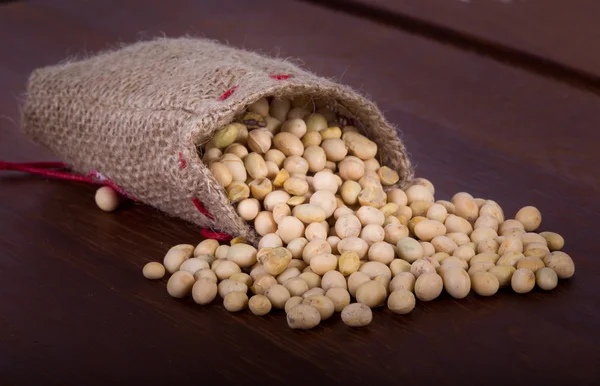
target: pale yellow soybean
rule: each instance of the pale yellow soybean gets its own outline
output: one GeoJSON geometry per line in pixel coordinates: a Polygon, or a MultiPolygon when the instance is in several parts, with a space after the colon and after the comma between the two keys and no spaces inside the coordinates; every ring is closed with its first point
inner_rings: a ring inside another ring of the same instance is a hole
{"type": "Polygon", "coordinates": [[[248,304],[248,296],[242,292],[235,291],[227,294],[224,299],[223,304],[225,309],[230,312],[238,312],[246,308],[248,304]]]}
{"type": "Polygon", "coordinates": [[[497,232],[499,228],[499,226],[498,219],[494,216],[487,214],[486,215],[482,215],[478,217],[474,224],[474,229],[483,228],[490,228],[497,232]]]}
{"type": "Polygon", "coordinates": [[[499,286],[499,282],[497,278],[493,273],[487,272],[475,272],[471,277],[471,285],[474,292],[481,296],[491,296],[497,293],[499,286]]]}
{"type": "Polygon", "coordinates": [[[272,306],[269,300],[266,296],[262,295],[253,295],[248,302],[248,306],[251,312],[255,315],[259,316],[263,316],[267,314],[272,310],[272,306]]]}
{"type": "Polygon", "coordinates": [[[238,243],[231,246],[227,252],[227,260],[231,261],[238,265],[239,267],[244,268],[249,267],[256,263],[257,250],[251,245],[246,244],[242,243],[238,243]]]}
{"type": "Polygon", "coordinates": [[[301,156],[304,151],[304,146],[299,138],[290,133],[282,132],[275,135],[273,139],[273,143],[276,148],[282,152],[287,156],[301,156]]]}
{"type": "Polygon", "coordinates": [[[316,327],[320,323],[321,319],[321,315],[318,310],[314,307],[310,305],[306,304],[300,304],[291,308],[287,314],[286,318],[288,323],[288,326],[293,329],[310,329],[316,327]]]}
{"type": "Polygon", "coordinates": [[[290,176],[295,176],[296,174],[306,176],[307,172],[308,174],[309,166],[308,162],[304,157],[293,155],[295,156],[288,156],[285,160],[283,166],[285,171],[289,172],[290,176]]]}
{"type": "MultiPolygon", "coordinates": [[[[322,144],[322,139],[320,134],[321,133],[312,131],[313,132],[307,132],[302,138],[302,142],[305,148],[309,146],[318,146],[322,144]]],[[[327,154],[327,150],[324,149],[326,152],[327,154]]]]}
{"type": "Polygon", "coordinates": [[[119,196],[115,190],[108,186],[103,186],[96,191],[95,197],[95,201],[98,207],[102,210],[106,212],[111,212],[117,209],[119,205],[119,196]]]}
{"type": "Polygon", "coordinates": [[[352,180],[357,181],[361,179],[365,175],[365,171],[364,162],[360,159],[356,157],[350,156],[346,156],[343,160],[338,163],[338,172],[341,177],[345,180],[352,180]]]}
{"type": "Polygon", "coordinates": [[[194,274],[194,278],[197,282],[198,281],[202,279],[210,280],[216,284],[218,280],[214,272],[210,268],[206,268],[196,271],[194,274]]]}
{"type": "Polygon", "coordinates": [[[446,227],[441,222],[434,220],[425,220],[418,223],[415,227],[415,235],[420,239],[424,241],[431,241],[434,237],[446,235],[446,227]]]}
{"type": "Polygon", "coordinates": [[[496,264],[499,265],[507,265],[511,266],[516,267],[517,264],[519,260],[525,257],[522,253],[514,251],[509,251],[501,255],[501,257],[497,260],[496,264]]]}
{"type": "Polygon", "coordinates": [[[411,267],[410,263],[402,259],[395,259],[390,263],[389,267],[392,274],[394,276],[398,275],[403,272],[410,272],[411,267]]]}
{"type": "Polygon", "coordinates": [[[384,227],[384,241],[391,244],[396,245],[400,239],[404,238],[409,236],[409,229],[405,225],[397,224],[389,224],[384,227]]]}
{"type": "Polygon", "coordinates": [[[342,138],[348,147],[351,154],[363,160],[371,159],[375,157],[377,152],[377,144],[361,134],[351,131],[347,131],[343,134],[342,138]]]}
{"type": "Polygon", "coordinates": [[[327,125],[327,121],[324,116],[318,113],[314,113],[309,115],[305,118],[306,125],[308,131],[312,131],[319,132],[323,130],[327,129],[328,123],[327,125]]]}
{"type": "Polygon", "coordinates": [[[292,134],[298,138],[302,138],[307,132],[307,128],[306,124],[303,119],[295,118],[296,119],[291,119],[284,122],[281,127],[281,132],[286,132],[292,134]]]}
{"type": "Polygon", "coordinates": [[[267,177],[268,171],[267,166],[262,156],[256,152],[252,152],[246,156],[244,160],[244,164],[248,173],[252,179],[263,178],[267,177]]]}
{"type": "Polygon", "coordinates": [[[352,273],[347,279],[348,289],[350,293],[353,297],[356,297],[356,292],[359,287],[364,283],[371,280],[367,274],[362,272],[357,271],[357,272],[352,273]]]}
{"type": "Polygon", "coordinates": [[[395,256],[395,252],[392,246],[386,242],[382,241],[374,242],[369,248],[368,253],[368,259],[371,261],[376,261],[385,264],[389,264],[393,261],[395,256]]]}
{"type": "Polygon", "coordinates": [[[543,260],[547,268],[551,268],[556,272],[559,279],[567,279],[573,276],[575,272],[575,266],[573,261],[569,255],[563,252],[558,251],[554,251],[546,256],[543,260]]]}
{"type": "Polygon", "coordinates": [[[379,177],[382,184],[382,185],[389,186],[396,184],[399,180],[399,176],[397,172],[393,170],[386,166],[383,166],[377,170],[377,174],[379,177]]]}
{"type": "Polygon", "coordinates": [[[319,295],[315,295],[309,296],[304,298],[302,304],[310,305],[314,307],[320,312],[321,320],[325,320],[330,318],[333,314],[335,310],[335,306],[332,300],[323,294],[319,295]]]}
{"type": "Polygon", "coordinates": [[[292,214],[305,224],[309,224],[315,222],[321,222],[325,220],[328,216],[326,211],[321,207],[316,205],[310,204],[303,204],[297,206],[293,208],[292,214]]]}
{"type": "Polygon", "coordinates": [[[273,135],[267,130],[261,129],[263,130],[253,130],[249,132],[247,143],[250,150],[259,154],[264,154],[271,148],[273,135]]]}
{"type": "Polygon", "coordinates": [[[225,148],[225,153],[230,153],[235,155],[244,161],[245,157],[249,154],[247,147],[239,143],[235,143],[225,148]]]}
{"type": "Polygon", "coordinates": [[[255,219],[259,212],[261,208],[260,204],[258,200],[254,198],[249,198],[243,200],[239,202],[236,210],[239,215],[246,221],[250,221],[255,219]]]}
{"type": "Polygon", "coordinates": [[[191,291],[194,302],[201,305],[205,305],[211,303],[216,297],[218,290],[218,288],[216,283],[217,282],[207,278],[200,278],[194,283],[191,291]]]}
{"type": "Polygon", "coordinates": [[[265,153],[264,157],[265,161],[270,162],[268,161],[275,163],[280,169],[283,165],[284,161],[286,158],[285,154],[283,154],[280,150],[274,149],[270,149],[265,153]]]}
{"type": "Polygon", "coordinates": [[[366,241],[358,237],[347,237],[339,241],[338,246],[338,253],[342,254],[347,251],[352,251],[358,254],[360,259],[363,259],[367,254],[369,246],[366,241]]]}
{"type": "Polygon", "coordinates": [[[229,186],[233,180],[233,176],[230,170],[223,163],[219,162],[213,162],[209,167],[213,175],[219,184],[225,188],[229,186]]]}
{"type": "Polygon", "coordinates": [[[527,232],[535,231],[540,225],[542,221],[542,216],[540,211],[536,208],[532,206],[527,206],[520,209],[515,216],[515,219],[523,224],[524,228],[527,232]]]}
{"type": "Polygon", "coordinates": [[[312,145],[305,148],[304,152],[303,157],[308,163],[310,172],[315,173],[325,169],[327,158],[325,152],[322,147],[312,145]]]}
{"type": "Polygon", "coordinates": [[[371,323],[373,316],[371,309],[367,305],[359,303],[352,303],[347,306],[342,310],[341,315],[342,320],[347,326],[352,327],[362,327],[366,326],[371,323]]]}
{"type": "Polygon", "coordinates": [[[448,232],[457,232],[464,233],[468,235],[472,233],[473,229],[472,225],[465,219],[456,215],[449,215],[444,223],[448,232]]]}
{"type": "Polygon", "coordinates": [[[209,165],[213,162],[217,161],[222,155],[222,151],[216,148],[211,148],[206,150],[204,154],[202,159],[205,164],[209,165]]]}
{"type": "Polygon", "coordinates": [[[536,282],[535,278],[535,274],[531,270],[524,268],[518,268],[513,274],[511,280],[511,286],[514,291],[520,294],[526,293],[531,291],[534,287],[536,282]]]}
{"type": "Polygon", "coordinates": [[[552,251],[556,251],[560,250],[564,247],[564,243],[565,243],[564,239],[560,234],[553,232],[541,232],[540,234],[547,242],[548,248],[552,251]]]}
{"type": "Polygon", "coordinates": [[[338,182],[334,175],[332,173],[325,171],[318,171],[314,176],[312,185],[316,192],[317,191],[322,190],[326,190],[331,192],[335,194],[338,190],[339,187],[338,182]]]}
{"type": "Polygon", "coordinates": [[[390,202],[396,203],[397,205],[401,207],[403,206],[407,206],[407,198],[406,193],[402,190],[398,188],[395,188],[390,190],[387,194],[387,201],[390,202]]]}
{"type": "Polygon", "coordinates": [[[188,259],[192,256],[194,250],[194,246],[187,244],[181,244],[173,247],[168,251],[163,260],[163,264],[167,271],[172,274],[179,270],[184,261],[188,259]]]}
{"type": "MultiPolygon", "coordinates": [[[[272,184],[270,180],[266,178],[260,178],[250,182],[249,186],[252,197],[258,200],[263,200],[268,194],[272,192],[273,188],[272,184]]],[[[287,174],[287,171],[283,170],[278,173],[286,172],[287,174]]]]}
{"type": "Polygon", "coordinates": [[[144,277],[148,279],[155,280],[163,278],[165,274],[165,268],[161,263],[157,262],[150,262],[146,264],[145,264],[142,271],[144,277]]]}
{"type": "Polygon", "coordinates": [[[356,293],[356,298],[357,302],[364,304],[371,308],[379,307],[383,305],[385,301],[387,296],[387,292],[384,284],[374,280],[370,280],[363,283],[357,288],[356,293]]]}
{"type": "Polygon", "coordinates": [[[558,281],[558,277],[556,273],[553,269],[549,268],[542,268],[535,273],[536,279],[536,283],[538,287],[544,290],[551,290],[557,287],[558,281]]]}
{"type": "Polygon", "coordinates": [[[287,116],[287,119],[290,119],[303,118],[310,114],[309,110],[303,107],[294,107],[288,112],[287,116]]]}
{"type": "Polygon", "coordinates": [[[415,294],[418,299],[422,301],[429,301],[433,300],[439,296],[443,288],[443,281],[440,275],[436,273],[423,273],[416,279],[415,284],[415,294]]]}
{"type": "Polygon", "coordinates": [[[516,271],[516,267],[504,265],[499,265],[489,269],[488,272],[494,275],[497,279],[499,283],[499,287],[505,287],[510,286],[513,273],[516,271]]]}
{"type": "Polygon", "coordinates": [[[285,307],[285,303],[291,298],[289,291],[283,285],[279,284],[274,284],[267,289],[264,294],[269,300],[274,308],[278,309],[282,309],[285,307]]]}
{"type": "Polygon", "coordinates": [[[408,205],[415,201],[419,201],[434,202],[434,196],[427,187],[420,185],[412,185],[405,190],[408,205]]]}
{"type": "Polygon", "coordinates": [[[202,269],[209,268],[209,263],[206,261],[199,258],[192,258],[185,260],[181,265],[179,269],[180,270],[187,271],[193,274],[199,270],[202,269]]]}
{"type": "Polygon", "coordinates": [[[285,98],[278,98],[276,97],[272,99],[269,110],[269,115],[276,118],[280,121],[285,121],[288,113],[291,108],[291,104],[289,100],[285,98]]]}
{"type": "Polygon", "coordinates": [[[349,293],[346,288],[337,287],[333,287],[326,291],[325,296],[329,298],[333,303],[335,312],[341,312],[344,308],[350,304],[351,298],[349,293]]]}
{"type": "MultiPolygon", "coordinates": [[[[296,267],[290,267],[288,262],[288,267],[280,274],[278,275],[276,279],[279,284],[283,284],[288,280],[293,278],[297,278],[301,273],[299,269],[296,267]]],[[[290,262],[292,261],[291,259],[290,262]]]]}
{"type": "Polygon", "coordinates": [[[415,261],[420,258],[424,257],[424,251],[422,245],[416,240],[412,238],[408,237],[404,237],[397,242],[398,253],[397,251],[399,257],[411,263],[415,261]]]}
{"type": "Polygon", "coordinates": [[[195,281],[193,274],[189,272],[185,271],[177,271],[170,277],[167,283],[167,291],[169,295],[175,298],[182,298],[190,294],[192,290],[193,285],[195,281]]]}
{"type": "Polygon", "coordinates": [[[279,235],[275,233],[269,233],[262,237],[259,241],[258,245],[258,249],[260,250],[264,248],[274,248],[281,247],[283,246],[283,242],[279,235]]]}
{"type": "Polygon", "coordinates": [[[277,284],[277,280],[273,276],[266,273],[257,275],[254,281],[251,289],[254,294],[262,294],[264,295],[267,290],[273,285],[277,284]]]}
{"type": "Polygon", "coordinates": [[[416,279],[414,275],[410,272],[400,272],[391,279],[389,286],[390,293],[391,292],[402,289],[413,292],[416,279]]]}
{"type": "Polygon", "coordinates": [[[518,269],[525,268],[535,273],[540,269],[544,268],[545,266],[543,262],[540,258],[531,256],[527,257],[527,256],[518,261],[516,267],[518,269]]]}
{"type": "Polygon", "coordinates": [[[463,218],[472,223],[476,221],[479,215],[479,207],[474,199],[466,197],[457,199],[453,202],[455,206],[455,215],[463,218]]]}
{"type": "Polygon", "coordinates": [[[415,297],[413,293],[405,289],[400,289],[392,292],[389,297],[387,301],[388,308],[394,313],[403,315],[410,313],[414,309],[416,302],[415,297]]]}

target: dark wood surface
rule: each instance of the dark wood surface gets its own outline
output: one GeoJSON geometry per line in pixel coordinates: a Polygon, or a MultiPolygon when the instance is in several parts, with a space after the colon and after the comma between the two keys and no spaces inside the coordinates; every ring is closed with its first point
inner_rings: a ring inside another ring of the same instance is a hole
{"type": "Polygon", "coordinates": [[[442,27],[447,35],[441,38],[448,38],[455,32],[464,37],[487,43],[488,46],[497,45],[561,64],[573,70],[596,76],[600,76],[600,29],[598,25],[598,16],[600,12],[600,3],[593,0],[431,0],[426,1],[412,0],[306,0],[318,3],[340,3],[351,9],[353,3],[385,11],[394,16],[400,26],[409,27],[418,21],[431,28],[442,27]]]}
{"type": "Polygon", "coordinates": [[[53,156],[29,143],[18,131],[18,101],[30,70],[57,62],[70,55],[91,52],[145,36],[190,34],[220,39],[236,46],[301,59],[308,68],[324,76],[334,77],[368,94],[402,130],[418,174],[434,181],[440,199],[462,190],[500,202],[510,217],[521,205],[538,205],[544,216],[543,228],[563,233],[577,266],[577,274],[550,293],[535,292],[521,296],[506,290],[489,299],[472,295],[458,302],[446,296],[429,303],[419,303],[412,314],[401,317],[379,309],[370,328],[349,329],[336,316],[308,333],[289,330],[282,312],[259,318],[248,313],[228,314],[218,302],[208,307],[195,306],[191,300],[172,300],[165,292],[165,282],[149,282],[140,275],[144,262],[160,259],[172,244],[199,242],[198,229],[142,205],[130,206],[110,215],[99,211],[93,203],[94,187],[2,172],[0,180],[0,384],[124,384],[137,380],[149,383],[199,383],[215,379],[224,384],[347,383],[456,384],[460,381],[497,384],[593,384],[600,378],[598,262],[595,245],[600,204],[596,198],[600,189],[597,149],[600,103],[596,95],[477,55],[344,14],[303,3],[262,0],[250,2],[180,0],[168,3],[160,1],[36,1],[0,5],[0,160],[50,160],[53,156]]]}

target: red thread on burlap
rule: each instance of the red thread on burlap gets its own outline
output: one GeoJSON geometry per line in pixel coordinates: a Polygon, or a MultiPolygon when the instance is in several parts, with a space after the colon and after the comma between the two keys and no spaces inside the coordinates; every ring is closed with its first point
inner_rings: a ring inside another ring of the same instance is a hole
{"type": "Polygon", "coordinates": [[[274,75],[270,75],[270,78],[277,80],[286,80],[292,77],[288,74],[272,74],[274,75]]]}
{"type": "Polygon", "coordinates": [[[184,169],[186,166],[187,165],[185,159],[183,157],[182,152],[179,152],[180,169],[184,169]]]}
{"type": "Polygon", "coordinates": [[[218,101],[222,101],[225,100],[231,96],[235,91],[238,87],[239,86],[233,86],[222,94],[218,99],[218,101]]]}
{"type": "Polygon", "coordinates": [[[225,233],[219,232],[214,232],[210,230],[207,228],[202,228],[201,230],[201,234],[204,238],[209,239],[213,239],[223,241],[230,241],[233,237],[225,233]]]}
{"type": "MultiPolygon", "coordinates": [[[[205,238],[210,239],[214,239],[218,240],[227,241],[231,240],[233,238],[231,236],[225,233],[221,232],[214,232],[206,228],[201,228],[201,235],[205,238]]],[[[214,220],[214,218],[197,198],[192,198],[193,203],[200,213],[212,220],[214,220]]]]}
{"type": "Polygon", "coordinates": [[[197,198],[192,198],[192,201],[193,203],[200,213],[212,220],[214,220],[214,218],[197,198]]]}

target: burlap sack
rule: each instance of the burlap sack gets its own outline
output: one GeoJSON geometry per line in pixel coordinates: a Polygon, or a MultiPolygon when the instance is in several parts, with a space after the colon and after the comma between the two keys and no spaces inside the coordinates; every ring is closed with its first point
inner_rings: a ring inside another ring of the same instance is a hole
{"type": "Polygon", "coordinates": [[[84,59],[35,70],[29,78],[22,119],[22,128],[33,140],[48,147],[77,172],[85,174],[95,170],[138,199],[170,215],[235,236],[245,236],[250,242],[256,242],[257,236],[253,229],[237,215],[224,190],[216,181],[198,155],[196,145],[207,142],[215,130],[230,122],[238,112],[263,96],[279,96],[308,95],[335,101],[335,109],[350,117],[359,128],[379,146],[380,162],[398,171],[403,184],[412,176],[412,170],[403,145],[396,131],[384,118],[376,106],[351,89],[310,73],[284,60],[270,58],[202,39],[179,38],[175,39],[160,38],[152,41],[141,42],[84,59]],[[198,210],[198,204],[204,205],[206,215],[198,210]]]}

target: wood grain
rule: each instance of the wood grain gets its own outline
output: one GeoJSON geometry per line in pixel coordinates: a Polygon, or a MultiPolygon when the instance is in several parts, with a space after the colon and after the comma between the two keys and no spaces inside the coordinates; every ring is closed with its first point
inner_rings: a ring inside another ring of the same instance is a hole
{"type": "Polygon", "coordinates": [[[144,36],[192,34],[216,38],[240,47],[300,58],[309,69],[348,84],[370,95],[401,129],[419,174],[435,181],[440,199],[462,190],[499,201],[510,216],[521,206],[535,204],[544,214],[543,227],[562,233],[577,264],[576,276],[549,293],[537,291],[524,296],[505,291],[489,299],[472,295],[460,302],[445,296],[431,303],[419,303],[415,311],[404,318],[379,309],[370,328],[356,330],[345,327],[337,315],[315,330],[302,333],[288,329],[282,312],[259,318],[246,313],[228,314],[219,303],[202,308],[187,300],[169,299],[163,282],[150,282],[140,277],[143,263],[160,258],[172,244],[199,242],[198,229],[137,204],[110,215],[94,208],[92,187],[8,173],[0,173],[0,270],[3,282],[0,296],[0,384],[119,384],[132,381],[197,383],[213,379],[225,384],[273,384],[323,381],[351,384],[380,381],[406,384],[480,382],[495,384],[594,384],[598,377],[600,302],[597,283],[600,268],[593,243],[600,206],[595,198],[600,185],[595,148],[600,112],[596,96],[496,62],[353,17],[296,2],[229,2],[180,0],[175,2],[110,0],[83,2],[37,1],[11,4],[0,9],[0,51],[5,59],[0,66],[0,159],[23,160],[49,159],[48,153],[31,145],[17,132],[18,110],[16,100],[30,71],[80,52],[91,52],[144,36]]]}
{"type": "Polygon", "coordinates": [[[487,53],[508,55],[509,59],[518,62],[537,64],[540,70],[553,71],[570,73],[574,80],[579,78],[598,83],[600,74],[599,68],[600,58],[598,52],[600,38],[597,17],[600,12],[600,4],[593,0],[574,0],[566,2],[559,0],[431,0],[427,1],[409,0],[305,0],[311,2],[329,5],[347,12],[357,12],[393,21],[400,27],[428,35],[433,34],[438,39],[460,44],[465,49],[474,48],[487,53]]]}

